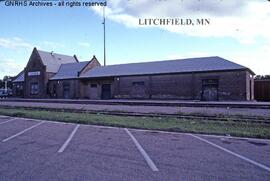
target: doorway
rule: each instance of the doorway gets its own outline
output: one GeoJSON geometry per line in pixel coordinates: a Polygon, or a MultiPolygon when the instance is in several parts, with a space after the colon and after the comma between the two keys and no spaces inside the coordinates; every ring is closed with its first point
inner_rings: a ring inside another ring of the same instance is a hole
{"type": "Polygon", "coordinates": [[[207,79],[202,81],[202,93],[201,100],[204,101],[218,101],[218,80],[216,79],[207,79]]]}
{"type": "Polygon", "coordinates": [[[111,97],[111,84],[102,84],[102,91],[101,98],[104,99],[110,99],[111,97]]]}
{"type": "Polygon", "coordinates": [[[63,98],[65,99],[69,99],[70,97],[70,84],[68,83],[64,83],[63,86],[63,98]]]}

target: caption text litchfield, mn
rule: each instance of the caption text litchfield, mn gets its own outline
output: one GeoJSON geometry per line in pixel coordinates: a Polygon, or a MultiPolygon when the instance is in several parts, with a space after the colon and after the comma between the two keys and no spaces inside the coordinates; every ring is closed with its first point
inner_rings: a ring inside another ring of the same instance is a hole
{"type": "Polygon", "coordinates": [[[170,25],[177,26],[193,26],[198,25],[202,26],[206,25],[210,25],[210,19],[202,19],[204,18],[199,19],[195,19],[185,18],[187,19],[181,18],[139,18],[139,25],[146,26],[172,26],[170,25]]]}

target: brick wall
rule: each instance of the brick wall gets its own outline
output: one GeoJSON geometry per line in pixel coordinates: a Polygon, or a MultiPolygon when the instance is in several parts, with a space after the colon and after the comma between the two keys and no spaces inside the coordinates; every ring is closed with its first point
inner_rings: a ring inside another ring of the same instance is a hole
{"type": "Polygon", "coordinates": [[[46,68],[43,64],[39,55],[36,49],[34,49],[32,54],[31,55],[27,65],[25,69],[24,70],[25,76],[24,74],[25,79],[24,86],[24,97],[27,98],[46,98],[47,96],[47,81],[48,83],[46,72],[46,68]],[[32,83],[37,83],[38,85],[39,92],[36,94],[31,94],[31,84],[34,84],[32,83]],[[37,72],[41,73],[39,75],[35,75],[29,76],[29,72],[37,72]]]}
{"type": "Polygon", "coordinates": [[[50,98],[69,99],[76,99],[80,98],[80,85],[79,80],[75,79],[71,79],[69,80],[58,80],[50,81],[49,84],[49,91],[48,95],[50,98]]]}
{"type": "Polygon", "coordinates": [[[101,99],[102,97],[102,85],[105,84],[110,84],[111,86],[111,98],[113,98],[115,88],[116,84],[114,83],[114,79],[112,78],[107,78],[103,79],[103,78],[101,79],[97,79],[81,80],[80,83],[80,98],[93,99],[101,99]]]}
{"type": "Polygon", "coordinates": [[[157,99],[176,99],[197,100],[201,100],[202,92],[202,81],[206,79],[218,79],[218,100],[222,101],[233,100],[249,100],[250,94],[249,89],[249,83],[250,78],[246,71],[229,71],[227,72],[215,72],[199,73],[177,74],[162,75],[140,76],[131,76],[121,77],[115,78],[114,83],[114,98],[135,98],[150,99],[148,98],[157,99]],[[144,85],[136,86],[136,82],[144,82],[144,85]]]}

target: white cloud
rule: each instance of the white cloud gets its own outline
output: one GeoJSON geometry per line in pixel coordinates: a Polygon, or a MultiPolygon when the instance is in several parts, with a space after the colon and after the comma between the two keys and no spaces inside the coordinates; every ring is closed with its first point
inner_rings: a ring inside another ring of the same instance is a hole
{"type": "Polygon", "coordinates": [[[57,42],[49,41],[43,41],[40,45],[40,49],[48,49],[53,50],[58,48],[62,48],[65,47],[64,44],[62,44],[57,42]]]}
{"type": "MultiPolygon", "coordinates": [[[[202,18],[210,18],[211,24],[207,26],[156,26],[156,28],[164,29],[168,31],[192,36],[205,37],[231,37],[236,39],[242,43],[253,43],[257,37],[266,38],[270,40],[270,34],[268,31],[270,28],[270,4],[268,1],[258,0],[249,1],[245,0],[228,0],[224,1],[208,0],[201,1],[193,0],[185,0],[181,1],[177,0],[164,1],[148,0],[139,0],[126,2],[126,0],[115,0],[113,1],[109,1],[106,10],[107,18],[111,20],[125,25],[132,28],[150,28],[150,26],[143,26],[139,25],[139,18],[161,18],[165,17],[180,18],[189,18],[193,19],[202,18]]],[[[92,10],[99,15],[102,16],[102,7],[93,7],[92,10]]]]}
{"type": "Polygon", "coordinates": [[[269,58],[270,56],[270,44],[263,46],[253,50],[248,51],[236,52],[231,53],[233,54],[228,55],[224,55],[225,58],[229,57],[228,58],[229,60],[236,61],[238,63],[250,68],[252,70],[257,74],[266,75],[270,75],[270,68],[269,70],[270,64],[269,58]]]}
{"type": "Polygon", "coordinates": [[[77,44],[82,47],[86,48],[90,48],[91,47],[90,43],[86,42],[78,42],[77,44]]]}
{"type": "MultiPolygon", "coordinates": [[[[270,73],[269,66],[270,48],[270,44],[248,51],[232,51],[230,54],[224,53],[219,54],[218,56],[222,57],[229,60],[249,68],[257,74],[262,75],[269,75],[270,73]]],[[[194,52],[190,51],[192,52],[187,52],[180,54],[167,55],[167,59],[182,59],[187,58],[202,57],[217,56],[217,55],[213,54],[210,52],[194,52]]]]}
{"type": "Polygon", "coordinates": [[[19,56],[25,56],[23,55],[27,52],[30,52],[34,46],[31,43],[24,40],[18,37],[4,37],[6,38],[0,37],[0,63],[0,79],[2,79],[4,75],[14,76],[16,75],[24,68],[25,64],[22,60],[23,59],[19,56]],[[10,58],[8,57],[20,57],[19,59],[10,58]],[[8,53],[6,52],[10,52],[12,53],[11,55],[7,55],[8,53]],[[18,56],[15,55],[18,54],[20,55],[18,56]]]}
{"type": "MultiPolygon", "coordinates": [[[[207,50],[204,52],[193,52],[191,48],[190,51],[183,54],[176,53],[165,58],[173,59],[178,58],[184,58],[208,56],[215,56],[217,55],[231,60],[248,67],[258,74],[270,74],[269,68],[270,64],[269,59],[270,55],[269,51],[270,47],[266,42],[270,42],[270,2],[266,0],[200,0],[169,0],[160,1],[154,0],[135,0],[126,2],[126,0],[114,0],[108,2],[108,6],[106,8],[106,15],[107,19],[124,25],[130,28],[157,28],[178,34],[196,37],[201,37],[210,38],[214,37],[219,38],[231,38],[236,40],[243,45],[236,50],[232,50],[230,53],[221,51],[217,52],[212,52],[211,50],[207,50]],[[139,18],[188,18],[192,19],[203,18],[209,18],[212,24],[205,26],[143,26],[139,25],[139,18]]],[[[94,7],[90,9],[101,17],[102,15],[102,8],[98,7],[94,7]]]]}
{"type": "Polygon", "coordinates": [[[22,71],[25,66],[28,59],[33,48],[36,47],[39,49],[52,50],[65,47],[64,46],[64,45],[60,43],[49,41],[44,41],[37,44],[32,43],[34,42],[29,42],[21,38],[17,37],[0,37],[0,80],[3,76],[8,75],[13,76],[17,75],[20,71],[22,71]],[[7,50],[5,50],[1,48],[5,48],[7,50]],[[11,55],[10,53],[6,52],[11,52],[11,55]],[[16,53],[13,52],[15,51],[16,53]]]}
{"type": "MultiPolygon", "coordinates": [[[[11,59],[1,59],[0,62],[0,69],[1,75],[6,76],[4,75],[12,76],[16,76],[24,67],[25,66],[24,63],[16,61],[17,60],[11,59]]],[[[0,77],[1,80],[4,77],[0,77]]]]}
{"type": "Polygon", "coordinates": [[[35,46],[36,47],[39,49],[54,49],[61,48],[65,47],[64,44],[58,43],[59,42],[48,41],[44,41],[37,44],[31,43],[21,38],[17,37],[10,37],[6,38],[0,37],[0,47],[1,47],[13,50],[28,49],[32,50],[35,46]]]}
{"type": "Polygon", "coordinates": [[[0,38],[0,47],[7,48],[7,49],[11,49],[15,50],[27,48],[27,49],[32,48],[34,48],[32,47],[34,46],[20,38],[16,37],[11,37],[13,38],[0,38]]]}

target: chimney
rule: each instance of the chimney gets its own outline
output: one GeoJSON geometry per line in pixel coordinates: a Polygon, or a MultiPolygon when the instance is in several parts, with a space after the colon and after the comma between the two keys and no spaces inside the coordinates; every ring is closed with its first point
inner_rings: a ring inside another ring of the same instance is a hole
{"type": "Polygon", "coordinates": [[[51,50],[51,55],[54,56],[54,52],[52,51],[51,50]]]}
{"type": "Polygon", "coordinates": [[[79,61],[76,55],[72,56],[75,58],[76,62],[80,62],[79,61]]]}

